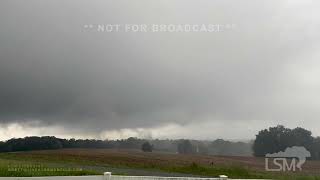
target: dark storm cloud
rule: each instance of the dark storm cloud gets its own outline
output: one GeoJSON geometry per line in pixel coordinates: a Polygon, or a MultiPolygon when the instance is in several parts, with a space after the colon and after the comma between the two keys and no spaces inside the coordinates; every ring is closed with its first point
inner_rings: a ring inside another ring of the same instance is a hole
{"type": "Polygon", "coordinates": [[[313,81],[308,85],[303,83],[317,74],[305,75],[309,68],[320,64],[315,60],[318,56],[316,47],[319,43],[319,35],[315,29],[319,29],[319,15],[314,7],[319,4],[278,1],[269,1],[262,4],[252,1],[246,3],[233,1],[212,1],[204,3],[193,1],[142,1],[138,2],[124,1],[70,1],[66,2],[52,1],[41,2],[32,0],[27,2],[1,1],[0,12],[0,122],[7,123],[37,120],[45,124],[56,124],[74,127],[85,130],[97,130],[125,128],[154,127],[168,123],[187,124],[197,122],[201,125],[202,120],[229,122],[238,121],[245,123],[251,120],[284,120],[289,122],[303,119],[311,124],[319,118],[318,103],[319,97],[314,90],[319,89],[319,81],[313,81]],[[208,33],[109,33],[86,32],[84,24],[103,24],[148,23],[153,24],[162,23],[185,24],[236,24],[236,28],[228,32],[208,33]],[[296,14],[297,9],[304,15],[296,14]]]}

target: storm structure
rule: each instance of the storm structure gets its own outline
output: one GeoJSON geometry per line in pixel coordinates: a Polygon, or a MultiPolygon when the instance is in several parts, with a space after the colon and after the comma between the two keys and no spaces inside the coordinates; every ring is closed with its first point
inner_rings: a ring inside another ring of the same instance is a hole
{"type": "Polygon", "coordinates": [[[319,2],[309,0],[301,1],[274,0],[259,2],[253,0],[237,1],[233,0],[201,1],[190,0],[136,1],[125,0],[89,1],[78,0],[60,1],[51,0],[47,1],[31,0],[27,1],[5,0],[0,3],[0,140],[31,135],[54,135],[60,137],[84,137],[117,139],[133,136],[148,138],[181,138],[204,139],[224,138],[229,139],[252,139],[258,130],[279,124],[291,127],[301,126],[310,130],[316,135],[320,135],[320,60],[320,21],[319,2]],[[101,32],[96,29],[99,24],[141,24],[206,25],[213,24],[225,27],[221,31],[207,32],[135,32],[129,31],[101,32]]]}

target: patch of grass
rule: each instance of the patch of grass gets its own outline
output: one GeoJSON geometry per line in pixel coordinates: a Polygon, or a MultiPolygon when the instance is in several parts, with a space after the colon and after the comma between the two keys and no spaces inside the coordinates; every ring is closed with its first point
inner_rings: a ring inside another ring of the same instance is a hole
{"type": "Polygon", "coordinates": [[[277,176],[273,177],[274,179],[285,180],[320,180],[320,177],[318,176],[311,176],[295,175],[287,175],[283,176],[277,176]]]}
{"type": "Polygon", "coordinates": [[[97,175],[97,173],[88,171],[68,171],[70,172],[62,171],[53,171],[55,172],[47,171],[8,171],[8,170],[4,168],[0,168],[0,177],[29,177],[48,176],[74,176],[93,175],[97,175]]]}
{"type": "MultiPolygon", "coordinates": [[[[230,165],[218,164],[214,166],[208,166],[194,162],[189,164],[169,163],[158,163],[161,159],[158,161],[152,161],[154,160],[151,156],[144,160],[138,159],[140,160],[135,159],[129,154],[120,157],[116,156],[105,156],[101,155],[89,156],[85,154],[79,154],[75,153],[67,154],[60,153],[54,154],[48,154],[41,152],[32,153],[22,152],[17,153],[0,153],[0,176],[50,176],[75,175],[73,176],[82,175],[90,175],[101,174],[104,170],[109,169],[123,168],[124,169],[128,169],[117,174],[130,175],[136,170],[142,170],[145,172],[159,172],[184,174],[187,176],[191,176],[216,177],[222,174],[224,174],[232,178],[272,179],[289,180],[320,180],[320,176],[315,176],[296,173],[274,173],[261,170],[257,170],[253,168],[236,165],[230,165]],[[8,164],[40,164],[46,167],[89,167],[79,171],[8,171],[8,164]]],[[[92,153],[90,149],[87,153],[92,153]]]]}
{"type": "Polygon", "coordinates": [[[212,167],[208,167],[200,166],[195,163],[192,163],[192,164],[188,166],[183,166],[173,167],[161,168],[164,170],[172,172],[176,172],[190,174],[205,176],[208,176],[217,177],[222,174],[228,175],[228,177],[233,178],[264,178],[264,176],[257,173],[248,169],[236,166],[232,166],[226,167],[222,166],[212,167]]]}
{"type": "Polygon", "coordinates": [[[38,163],[23,161],[16,160],[0,159],[0,177],[23,177],[44,176],[74,176],[93,175],[97,175],[102,173],[90,170],[86,170],[79,168],[73,167],[69,167],[54,165],[49,165],[41,163],[38,163]]]}

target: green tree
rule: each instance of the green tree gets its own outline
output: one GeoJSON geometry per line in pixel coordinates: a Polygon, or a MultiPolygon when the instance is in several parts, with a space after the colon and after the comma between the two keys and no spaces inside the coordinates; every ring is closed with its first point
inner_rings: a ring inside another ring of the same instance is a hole
{"type": "Polygon", "coordinates": [[[180,143],[179,142],[177,147],[178,153],[183,154],[192,154],[196,152],[194,151],[196,151],[194,146],[193,146],[189,140],[183,140],[180,143]]]}
{"type": "Polygon", "coordinates": [[[257,156],[265,156],[265,154],[269,153],[273,153],[281,151],[284,151],[287,147],[298,146],[303,146],[310,151],[312,146],[313,146],[314,139],[311,135],[311,132],[305,129],[299,127],[294,129],[285,128],[284,126],[280,125],[279,125],[275,127],[271,127],[268,129],[261,130],[256,137],[253,146],[254,155],[257,156]]]}
{"type": "Polygon", "coordinates": [[[148,152],[152,152],[153,150],[153,144],[152,146],[149,142],[145,142],[144,144],[143,142],[141,149],[143,150],[141,151],[148,152]]]}

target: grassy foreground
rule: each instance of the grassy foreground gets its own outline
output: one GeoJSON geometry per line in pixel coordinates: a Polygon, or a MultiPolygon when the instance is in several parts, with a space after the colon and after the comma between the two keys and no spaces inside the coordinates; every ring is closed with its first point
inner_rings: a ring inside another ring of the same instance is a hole
{"type": "Polygon", "coordinates": [[[261,170],[243,165],[236,160],[231,160],[226,164],[218,162],[218,158],[214,160],[218,163],[213,166],[206,165],[205,160],[211,157],[194,156],[166,155],[154,153],[144,153],[133,151],[126,151],[120,152],[114,151],[110,152],[102,150],[85,150],[68,150],[46,151],[23,152],[15,153],[0,153],[0,176],[38,176],[93,175],[101,174],[106,171],[111,171],[115,174],[128,175],[143,175],[176,176],[192,176],[215,177],[222,174],[227,174],[230,178],[273,179],[282,179],[287,180],[291,179],[312,180],[320,180],[320,176],[316,175],[290,173],[286,174],[265,172],[261,170]]]}
{"type": "MultiPolygon", "coordinates": [[[[74,176],[89,175],[93,175],[102,174],[100,173],[95,171],[89,170],[85,170],[81,168],[60,166],[56,164],[55,165],[48,163],[27,162],[27,161],[8,159],[4,158],[0,158],[0,177],[21,177],[42,176],[74,176]]],[[[3,156],[3,154],[0,155],[3,156]]]]}

